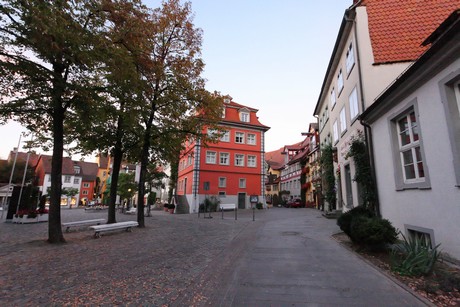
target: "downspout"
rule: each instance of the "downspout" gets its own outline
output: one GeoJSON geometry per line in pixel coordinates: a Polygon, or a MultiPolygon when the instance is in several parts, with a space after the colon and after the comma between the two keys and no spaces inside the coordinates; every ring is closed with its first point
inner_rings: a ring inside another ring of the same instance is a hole
{"type": "MultiPolygon", "coordinates": [[[[376,197],[375,210],[376,215],[380,217],[379,201],[375,171],[375,167],[373,149],[372,137],[372,133],[370,125],[368,124],[359,117],[360,123],[364,128],[365,141],[367,145],[368,152],[371,171],[371,176],[374,183],[374,190],[376,197]]],[[[359,78],[359,90],[361,98],[361,103],[362,113],[366,110],[365,100],[363,88],[363,79],[362,68],[360,60],[360,51],[358,39],[357,25],[356,20],[353,20],[354,26],[354,31],[356,51],[356,60],[358,68],[359,78]]],[[[359,5],[361,1],[359,1],[352,7],[355,7],[359,5]]]]}
{"type": "Polygon", "coordinates": [[[376,196],[375,203],[375,212],[378,217],[381,217],[379,201],[379,198],[377,186],[377,181],[375,168],[375,164],[373,142],[371,126],[367,123],[361,118],[359,118],[360,122],[365,128],[365,134],[367,147],[368,151],[371,174],[371,177],[373,181],[374,185],[374,192],[376,196]]]}

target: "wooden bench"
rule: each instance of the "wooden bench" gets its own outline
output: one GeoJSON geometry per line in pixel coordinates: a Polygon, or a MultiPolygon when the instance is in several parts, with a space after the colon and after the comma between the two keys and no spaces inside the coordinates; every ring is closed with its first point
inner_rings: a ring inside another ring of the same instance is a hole
{"type": "Polygon", "coordinates": [[[220,211],[222,212],[222,220],[224,217],[224,210],[234,210],[235,212],[235,220],[237,220],[237,208],[236,204],[219,204],[220,211]]]}
{"type": "Polygon", "coordinates": [[[69,232],[71,227],[77,227],[93,225],[99,225],[104,222],[105,222],[105,219],[92,219],[90,220],[86,220],[70,222],[62,223],[62,226],[66,227],[66,232],[69,232]]]}
{"type": "Polygon", "coordinates": [[[132,227],[134,227],[138,226],[138,222],[132,221],[125,221],[127,222],[122,222],[107,224],[102,225],[90,226],[90,230],[91,229],[95,230],[94,238],[98,238],[100,237],[102,232],[112,231],[115,230],[124,229],[129,232],[132,231],[132,227]]]}

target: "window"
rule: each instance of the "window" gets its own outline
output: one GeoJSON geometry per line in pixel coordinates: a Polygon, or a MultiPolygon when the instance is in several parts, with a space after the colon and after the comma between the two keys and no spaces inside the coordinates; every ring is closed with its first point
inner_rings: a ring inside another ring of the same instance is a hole
{"type": "Polygon", "coordinates": [[[256,167],[256,156],[248,155],[248,159],[247,166],[250,167],[256,167]]]}
{"type": "Polygon", "coordinates": [[[346,68],[347,74],[349,74],[353,68],[355,63],[354,54],[352,43],[350,43],[350,44],[347,51],[346,58],[346,68]]]}
{"type": "Polygon", "coordinates": [[[82,195],[88,195],[88,191],[87,190],[83,190],[82,193],[82,195]]]}
{"type": "Polygon", "coordinates": [[[74,184],[79,184],[80,182],[79,178],[74,178],[74,184]]]}
{"type": "Polygon", "coordinates": [[[410,111],[397,121],[397,125],[399,140],[399,150],[401,154],[401,159],[405,181],[418,180],[424,178],[424,169],[420,149],[418,128],[415,113],[414,111],[410,111]]]}
{"type": "Polygon", "coordinates": [[[214,129],[212,129],[208,128],[207,133],[208,136],[211,137],[215,136],[219,133],[218,130],[214,129]]]}
{"type": "Polygon", "coordinates": [[[242,154],[236,154],[235,157],[235,166],[244,166],[244,155],[242,154]]]}
{"type": "Polygon", "coordinates": [[[51,182],[51,176],[48,176],[48,182],[51,182]]]}
{"type": "Polygon", "coordinates": [[[219,177],[219,182],[218,186],[219,188],[223,188],[226,187],[226,177],[219,177]]]}
{"type": "Polygon", "coordinates": [[[209,164],[216,164],[216,152],[211,151],[207,151],[206,154],[206,163],[209,164]]]}
{"type": "Polygon", "coordinates": [[[220,155],[220,159],[219,163],[222,165],[229,165],[229,153],[223,153],[223,152],[218,155],[220,155]]]}
{"type": "Polygon", "coordinates": [[[333,128],[333,140],[334,144],[338,142],[338,126],[337,121],[338,120],[334,121],[333,128]]]}
{"type": "Polygon", "coordinates": [[[70,183],[71,181],[71,176],[66,175],[64,178],[64,183],[70,183]]]}
{"type": "Polygon", "coordinates": [[[430,188],[430,183],[426,171],[424,154],[422,145],[421,132],[418,120],[418,110],[416,100],[412,101],[406,109],[391,119],[391,131],[394,160],[396,162],[394,175],[395,179],[396,189],[401,190],[415,188],[430,188]]]}
{"type": "Polygon", "coordinates": [[[333,87],[330,95],[330,98],[331,108],[332,110],[335,105],[336,103],[336,97],[335,90],[333,87]]]}
{"type": "Polygon", "coordinates": [[[222,135],[220,139],[220,141],[225,142],[229,142],[230,140],[230,135],[229,131],[225,131],[222,135]]]}
{"type": "Polygon", "coordinates": [[[340,133],[342,134],[346,131],[347,127],[346,118],[346,111],[345,107],[343,107],[340,112],[340,133]]]}
{"type": "Polygon", "coordinates": [[[220,198],[225,198],[226,196],[226,192],[224,191],[220,191],[219,190],[218,195],[220,198]]]}
{"type": "Polygon", "coordinates": [[[240,132],[236,132],[235,137],[235,143],[242,143],[240,144],[244,143],[244,133],[240,132]]]}
{"type": "Polygon", "coordinates": [[[246,179],[244,178],[240,178],[239,181],[239,188],[246,188],[246,179]]]}
{"type": "Polygon", "coordinates": [[[187,165],[191,165],[192,163],[192,155],[188,155],[187,160],[187,165]]]}
{"type": "Polygon", "coordinates": [[[78,166],[74,166],[74,173],[76,174],[80,174],[80,167],[78,166]]]}
{"type": "Polygon", "coordinates": [[[107,171],[103,171],[103,172],[102,176],[105,177],[107,176],[107,171]]]}
{"type": "Polygon", "coordinates": [[[254,145],[256,145],[256,136],[257,135],[248,133],[247,136],[247,144],[254,145]]]}
{"type": "Polygon", "coordinates": [[[358,103],[357,92],[356,87],[355,87],[349,97],[350,116],[351,121],[353,121],[357,116],[359,112],[358,103]]]}
{"type": "Polygon", "coordinates": [[[85,188],[89,188],[90,186],[90,184],[88,183],[83,183],[83,187],[85,188]]]}
{"type": "Polygon", "coordinates": [[[337,79],[338,94],[340,95],[341,91],[342,91],[344,86],[342,70],[340,69],[337,79]]]}
{"type": "Polygon", "coordinates": [[[250,120],[250,116],[248,112],[240,112],[240,120],[243,122],[249,122],[250,120]]]}

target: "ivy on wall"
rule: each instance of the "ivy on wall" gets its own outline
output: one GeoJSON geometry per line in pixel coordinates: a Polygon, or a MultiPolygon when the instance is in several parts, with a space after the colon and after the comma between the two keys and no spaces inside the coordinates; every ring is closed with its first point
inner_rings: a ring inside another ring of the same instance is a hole
{"type": "Polygon", "coordinates": [[[331,144],[327,144],[322,147],[321,152],[321,156],[320,161],[322,172],[323,189],[323,193],[324,199],[328,202],[330,211],[336,209],[336,200],[337,198],[335,184],[334,166],[333,157],[333,148],[331,144]]]}
{"type": "Polygon", "coordinates": [[[345,158],[352,158],[354,162],[355,168],[355,175],[353,180],[360,184],[361,190],[361,195],[363,206],[375,212],[376,208],[377,197],[375,187],[374,181],[372,175],[369,155],[367,147],[363,133],[360,130],[351,140],[351,144],[348,152],[345,158]]]}

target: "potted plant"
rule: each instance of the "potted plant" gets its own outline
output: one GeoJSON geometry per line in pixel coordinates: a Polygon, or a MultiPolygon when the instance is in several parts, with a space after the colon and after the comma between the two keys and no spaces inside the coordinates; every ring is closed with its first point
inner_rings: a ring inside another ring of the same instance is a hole
{"type": "Polygon", "coordinates": [[[169,204],[168,207],[169,213],[172,214],[173,214],[175,209],[175,205],[173,204],[169,204]]]}

